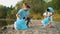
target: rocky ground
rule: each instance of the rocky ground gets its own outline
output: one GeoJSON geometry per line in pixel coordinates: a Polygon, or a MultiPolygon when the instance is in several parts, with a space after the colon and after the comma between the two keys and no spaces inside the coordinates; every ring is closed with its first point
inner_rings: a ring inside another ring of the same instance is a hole
{"type": "Polygon", "coordinates": [[[60,34],[60,23],[54,22],[50,25],[54,26],[55,27],[47,28],[48,27],[43,28],[40,26],[41,24],[40,20],[35,20],[31,21],[33,22],[30,26],[28,30],[18,30],[20,31],[13,30],[13,27],[12,29],[13,25],[6,26],[9,27],[4,31],[1,33],[0,34],[60,34]]]}

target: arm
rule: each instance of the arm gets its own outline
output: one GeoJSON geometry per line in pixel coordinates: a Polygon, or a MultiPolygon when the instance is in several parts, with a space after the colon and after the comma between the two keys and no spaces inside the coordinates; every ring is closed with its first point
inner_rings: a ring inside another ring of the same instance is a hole
{"type": "Polygon", "coordinates": [[[22,18],[19,16],[22,15],[22,9],[20,9],[16,15],[17,19],[18,19],[22,18]]]}
{"type": "Polygon", "coordinates": [[[44,19],[45,18],[47,17],[45,12],[43,15],[44,19]]]}
{"type": "Polygon", "coordinates": [[[17,13],[16,15],[17,19],[20,19],[20,15],[17,13]]]}
{"type": "Polygon", "coordinates": [[[48,17],[44,15],[43,15],[44,18],[48,17]]]}
{"type": "Polygon", "coordinates": [[[52,16],[52,13],[50,11],[49,16],[52,16]]]}

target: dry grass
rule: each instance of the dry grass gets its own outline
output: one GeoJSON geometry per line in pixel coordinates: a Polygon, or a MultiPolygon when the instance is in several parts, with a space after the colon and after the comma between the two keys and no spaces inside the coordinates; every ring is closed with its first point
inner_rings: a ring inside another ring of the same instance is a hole
{"type": "Polygon", "coordinates": [[[33,20],[37,20],[42,19],[42,17],[40,13],[35,13],[37,14],[33,13],[29,15],[31,16],[33,20]]]}
{"type": "MultiPolygon", "coordinates": [[[[31,19],[37,20],[39,20],[43,19],[43,15],[42,17],[40,13],[32,13],[29,15],[33,18],[31,19]]],[[[60,22],[60,15],[58,14],[54,14],[53,18],[53,22],[54,21],[60,22]]]]}
{"type": "Polygon", "coordinates": [[[55,21],[60,22],[60,15],[59,14],[55,14],[53,17],[54,22],[55,21]]]}

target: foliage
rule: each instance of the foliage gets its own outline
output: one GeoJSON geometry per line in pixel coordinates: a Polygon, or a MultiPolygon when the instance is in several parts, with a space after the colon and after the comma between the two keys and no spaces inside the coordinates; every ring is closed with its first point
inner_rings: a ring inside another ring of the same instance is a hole
{"type": "MultiPolygon", "coordinates": [[[[11,6],[11,7],[7,7],[0,5],[0,19],[14,19],[15,20],[16,19],[16,16],[15,16],[16,14],[19,11],[19,9],[21,9],[22,8],[22,4],[23,2],[27,2],[32,7],[30,9],[31,14],[30,15],[32,17],[32,19],[42,19],[43,18],[43,14],[47,8],[47,7],[53,7],[55,11],[54,11],[54,19],[56,21],[58,20],[59,21],[59,18],[60,18],[59,14],[60,15],[60,0],[53,0],[51,2],[45,3],[43,0],[24,0],[22,2],[18,2],[15,7],[13,7],[11,6]],[[15,9],[15,8],[17,8],[15,9]],[[56,16],[57,16],[57,17],[56,16]]],[[[8,24],[12,24],[13,22],[12,21],[0,21],[0,25],[4,25],[4,24],[6,25],[6,24],[8,25],[8,24]],[[5,22],[5,23],[4,22],[5,22]],[[3,23],[4,23],[4,24],[3,23]]]]}

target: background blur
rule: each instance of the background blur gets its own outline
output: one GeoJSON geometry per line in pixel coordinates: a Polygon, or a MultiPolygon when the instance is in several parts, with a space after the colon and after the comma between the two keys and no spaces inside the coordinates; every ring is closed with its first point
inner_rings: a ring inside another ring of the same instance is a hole
{"type": "MultiPolygon", "coordinates": [[[[31,7],[30,12],[31,12],[30,17],[31,15],[32,19],[37,20],[42,20],[43,18],[43,14],[45,11],[47,7],[53,7],[54,9],[54,14],[53,12],[54,17],[53,15],[53,21],[59,22],[60,20],[60,0],[50,0],[52,1],[46,0],[24,0],[16,2],[16,4],[15,5],[11,4],[12,5],[8,4],[6,4],[11,6],[5,6],[6,3],[3,4],[5,5],[0,4],[0,27],[7,25],[13,24],[16,19],[16,16],[15,16],[18,11],[18,10],[22,8],[22,4],[23,2],[27,2],[31,7]],[[5,19],[7,20],[4,20],[5,19]]],[[[11,1],[12,1],[13,0],[11,0],[11,1]]],[[[6,2],[6,1],[5,0],[5,2],[6,2]]],[[[7,3],[8,3],[8,2],[7,1],[7,3]]],[[[11,3],[11,2],[10,1],[10,3],[11,3]]],[[[14,2],[13,1],[13,3],[14,3],[14,2]]]]}

